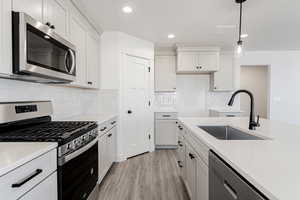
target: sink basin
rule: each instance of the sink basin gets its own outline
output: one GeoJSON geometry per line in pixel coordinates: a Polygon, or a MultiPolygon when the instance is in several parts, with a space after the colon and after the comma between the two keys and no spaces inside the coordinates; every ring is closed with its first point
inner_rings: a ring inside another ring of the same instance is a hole
{"type": "Polygon", "coordinates": [[[218,139],[223,140],[264,140],[263,138],[252,135],[249,134],[236,129],[229,126],[197,126],[207,132],[209,134],[213,136],[218,139]]]}

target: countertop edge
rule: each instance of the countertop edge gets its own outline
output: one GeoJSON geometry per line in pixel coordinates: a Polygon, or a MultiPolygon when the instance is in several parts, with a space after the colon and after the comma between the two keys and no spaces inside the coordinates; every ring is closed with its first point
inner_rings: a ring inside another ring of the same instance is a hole
{"type": "MultiPolygon", "coordinates": [[[[0,169],[0,178],[5,175],[19,167],[20,167],[29,162],[39,157],[56,148],[57,148],[58,144],[56,143],[46,143],[49,144],[48,146],[29,155],[13,163],[6,167],[0,169]]],[[[21,142],[20,143],[21,145],[21,142]]]]}

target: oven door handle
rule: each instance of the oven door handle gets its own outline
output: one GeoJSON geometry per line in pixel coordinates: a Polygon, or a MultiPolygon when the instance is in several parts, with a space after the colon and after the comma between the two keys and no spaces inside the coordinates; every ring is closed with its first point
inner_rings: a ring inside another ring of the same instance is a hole
{"type": "Polygon", "coordinates": [[[95,139],[86,145],[72,153],[68,155],[62,157],[58,159],[58,165],[61,166],[78,156],[82,154],[88,150],[98,142],[98,138],[95,138],[95,139]]]}

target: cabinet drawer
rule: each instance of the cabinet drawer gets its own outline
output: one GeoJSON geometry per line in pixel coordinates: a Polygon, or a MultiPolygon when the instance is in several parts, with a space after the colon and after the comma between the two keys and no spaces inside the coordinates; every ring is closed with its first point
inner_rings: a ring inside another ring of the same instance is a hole
{"type": "Polygon", "coordinates": [[[57,200],[58,197],[57,192],[57,174],[56,172],[54,173],[39,184],[26,194],[19,199],[20,200],[36,200],[40,199],[47,200],[57,200]]]}
{"type": "Polygon", "coordinates": [[[17,199],[31,189],[40,182],[52,173],[57,170],[57,150],[55,149],[25,164],[19,167],[5,175],[0,178],[0,190],[1,196],[5,196],[7,200],[13,200],[17,199]]]}
{"type": "Polygon", "coordinates": [[[155,119],[163,120],[172,119],[177,119],[177,113],[173,112],[171,112],[159,113],[161,112],[155,114],[155,119]]]}

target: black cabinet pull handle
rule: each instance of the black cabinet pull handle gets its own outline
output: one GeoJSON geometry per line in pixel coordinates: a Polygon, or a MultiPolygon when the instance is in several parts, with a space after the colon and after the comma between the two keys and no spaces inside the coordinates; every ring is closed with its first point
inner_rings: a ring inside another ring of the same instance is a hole
{"type": "Polygon", "coordinates": [[[164,117],[171,117],[171,115],[161,115],[164,117]]]}
{"type": "Polygon", "coordinates": [[[111,137],[112,135],[113,134],[108,134],[108,137],[111,137]]]}
{"type": "Polygon", "coordinates": [[[35,177],[41,173],[42,173],[43,170],[41,169],[36,169],[35,172],[34,172],[30,175],[22,180],[16,183],[12,184],[11,188],[12,186],[12,188],[16,188],[20,187],[35,177]]]}
{"type": "Polygon", "coordinates": [[[189,157],[192,159],[196,158],[195,157],[192,153],[189,153],[189,157]]]}
{"type": "Polygon", "coordinates": [[[89,85],[92,85],[94,83],[92,82],[88,82],[89,85]]]}
{"type": "Polygon", "coordinates": [[[110,123],[112,124],[110,125],[114,125],[116,122],[116,121],[114,121],[110,123]]]}
{"type": "Polygon", "coordinates": [[[128,110],[127,113],[130,114],[133,112],[130,110],[128,110]]]}
{"type": "Polygon", "coordinates": [[[233,198],[234,199],[238,199],[237,193],[236,190],[234,190],[232,186],[225,180],[223,184],[224,187],[233,198]]]}
{"type": "Polygon", "coordinates": [[[105,127],[99,130],[102,132],[105,131],[107,128],[108,127],[105,127]]]}
{"type": "Polygon", "coordinates": [[[181,147],[184,145],[180,142],[182,141],[178,141],[178,145],[181,147]]]}
{"type": "Polygon", "coordinates": [[[177,161],[178,163],[178,165],[181,169],[183,166],[182,164],[181,166],[181,161],[177,161]]]}

